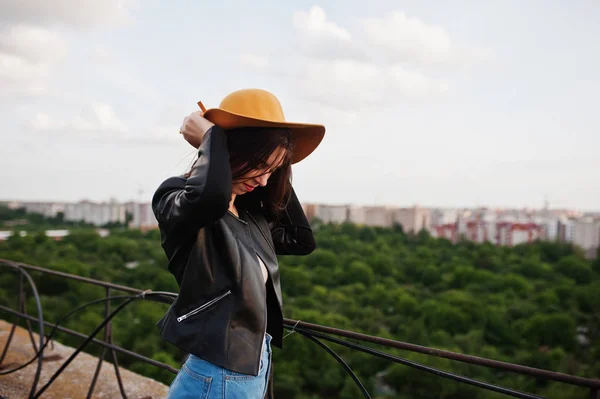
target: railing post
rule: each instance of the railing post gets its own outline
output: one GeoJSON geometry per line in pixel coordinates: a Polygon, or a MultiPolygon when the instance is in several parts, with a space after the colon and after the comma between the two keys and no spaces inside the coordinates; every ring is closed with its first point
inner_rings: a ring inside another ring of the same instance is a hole
{"type": "MultiPolygon", "coordinates": [[[[1,356],[0,357],[0,365],[1,365],[8,352],[8,349],[12,341],[13,336],[16,329],[18,320],[19,320],[19,316],[16,316],[16,319],[12,326],[6,343],[1,356]]],[[[23,289],[23,278],[22,273],[19,273],[20,278],[19,279],[19,289],[17,297],[17,304],[16,309],[20,312],[21,305],[21,301],[23,289]]]]}
{"type": "MultiPolygon", "coordinates": [[[[26,296],[25,291],[23,288],[23,275],[24,274],[20,273],[20,284],[21,288],[19,294],[20,301],[19,304],[19,309],[22,313],[27,314],[26,303],[26,296]]],[[[27,328],[34,351],[37,352],[38,350],[37,345],[33,336],[33,332],[30,321],[26,319],[27,328]]],[[[40,357],[43,357],[43,354],[40,354],[40,357]]]]}
{"type": "MultiPolygon", "coordinates": [[[[111,350],[112,354],[113,362],[115,370],[115,374],[116,374],[119,387],[123,399],[127,399],[127,395],[126,395],[122,380],[120,375],[119,368],[116,351],[115,350],[111,350]]],[[[110,337],[110,342],[112,345],[112,337],[110,337]]]]}
{"type": "Polygon", "coordinates": [[[598,388],[591,388],[590,393],[590,399],[598,399],[598,388]]]}
{"type": "MultiPolygon", "coordinates": [[[[91,399],[106,353],[107,347],[104,345],[102,352],[99,356],[99,360],[87,397],[87,399],[91,399]]],[[[120,375],[117,357],[115,351],[111,349],[111,353],[115,369],[115,373],[121,394],[123,399],[127,399],[122,380],[120,375]]],[[[108,344],[112,344],[112,321],[106,324],[104,331],[104,342],[108,344]]],[[[105,303],[105,318],[108,318],[110,314],[110,301],[108,300],[105,303]]],[[[107,285],[105,288],[105,296],[107,300],[110,296],[111,290],[107,285]]]]}
{"type": "MultiPolygon", "coordinates": [[[[97,381],[106,352],[106,347],[103,346],[102,351],[98,358],[98,363],[86,398],[89,399],[91,398],[96,385],[97,381]]],[[[109,323],[104,329],[104,342],[108,343],[109,323]]],[[[108,299],[105,303],[105,318],[110,312],[110,305],[108,299]]],[[[106,286],[105,292],[105,296],[107,299],[110,295],[110,288],[106,286]]]]}
{"type": "MultiPolygon", "coordinates": [[[[116,351],[113,348],[111,351],[112,355],[113,363],[115,369],[115,373],[121,394],[123,399],[127,399],[127,397],[120,374],[116,351]]],[[[106,340],[107,338],[107,343],[111,344],[113,343],[112,338],[112,324],[113,323],[109,322],[106,327],[107,333],[106,340]]],[[[110,310],[110,303],[111,302],[107,301],[106,314],[105,318],[109,316],[110,310]]],[[[107,287],[107,296],[110,291],[110,287],[107,287]]]]}

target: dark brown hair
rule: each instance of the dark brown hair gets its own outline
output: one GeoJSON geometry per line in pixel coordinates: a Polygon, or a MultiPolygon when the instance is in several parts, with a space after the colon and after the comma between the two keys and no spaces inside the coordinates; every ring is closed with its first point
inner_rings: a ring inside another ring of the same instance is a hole
{"type": "Polygon", "coordinates": [[[291,163],[294,146],[293,137],[289,129],[281,128],[266,128],[253,127],[233,129],[226,132],[233,181],[238,182],[247,173],[257,170],[264,170],[264,173],[272,173],[266,186],[255,188],[256,195],[246,194],[240,197],[240,204],[248,206],[261,205],[267,213],[274,215],[285,207],[291,187],[291,163]],[[284,150],[283,159],[279,159],[276,165],[268,165],[267,162],[270,156],[279,148],[284,150]],[[250,200],[254,200],[254,204],[249,204],[250,200]]]}
{"type": "Polygon", "coordinates": [[[286,206],[291,190],[291,165],[294,146],[293,136],[290,130],[285,128],[273,128],[250,127],[227,130],[226,135],[233,183],[241,182],[244,175],[252,171],[264,169],[264,174],[272,172],[266,187],[258,187],[252,192],[236,197],[235,203],[245,208],[262,208],[269,216],[274,216],[286,206]],[[278,160],[275,170],[267,163],[271,155],[280,148],[285,151],[283,159],[278,160]]]}

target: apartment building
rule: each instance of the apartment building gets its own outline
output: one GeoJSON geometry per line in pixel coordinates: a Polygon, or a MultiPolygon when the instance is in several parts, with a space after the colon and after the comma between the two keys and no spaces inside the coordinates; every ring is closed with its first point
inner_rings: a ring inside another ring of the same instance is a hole
{"type": "Polygon", "coordinates": [[[158,228],[158,222],[155,217],[150,203],[142,203],[130,202],[124,205],[127,213],[131,215],[131,219],[128,227],[132,228],[136,228],[146,230],[158,228]]]}
{"type": "Polygon", "coordinates": [[[585,218],[576,219],[573,223],[572,240],[573,244],[577,245],[583,249],[587,257],[592,258],[596,256],[596,253],[600,244],[600,219],[589,217],[583,217],[585,218]]]}
{"type": "Polygon", "coordinates": [[[421,230],[430,230],[432,218],[431,211],[428,209],[420,207],[416,205],[410,208],[406,208],[392,209],[391,214],[392,224],[400,224],[405,232],[418,232],[421,230]]]}
{"type": "Polygon", "coordinates": [[[110,223],[126,223],[126,209],[125,205],[113,200],[107,203],[97,203],[85,200],[75,203],[68,203],[64,205],[64,220],[76,222],[81,221],[98,226],[101,226],[110,223]]]}
{"type": "Polygon", "coordinates": [[[12,201],[7,203],[8,209],[17,209],[22,208],[28,213],[37,213],[49,218],[55,218],[59,212],[64,212],[65,203],[45,202],[30,202],[12,201]]]}
{"type": "Polygon", "coordinates": [[[333,205],[311,204],[302,204],[309,221],[317,218],[325,223],[343,223],[349,220],[350,216],[349,214],[350,210],[350,206],[346,205],[333,205]]]}

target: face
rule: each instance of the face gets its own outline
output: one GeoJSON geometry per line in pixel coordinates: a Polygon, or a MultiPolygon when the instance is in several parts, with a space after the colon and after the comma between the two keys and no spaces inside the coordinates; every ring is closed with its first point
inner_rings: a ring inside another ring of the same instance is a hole
{"type": "Polygon", "coordinates": [[[279,148],[274,151],[268,159],[266,167],[259,169],[250,171],[240,178],[233,181],[232,192],[235,195],[242,195],[252,191],[259,186],[263,187],[267,185],[268,180],[273,172],[282,164],[285,156],[285,151],[283,148],[279,148]]]}

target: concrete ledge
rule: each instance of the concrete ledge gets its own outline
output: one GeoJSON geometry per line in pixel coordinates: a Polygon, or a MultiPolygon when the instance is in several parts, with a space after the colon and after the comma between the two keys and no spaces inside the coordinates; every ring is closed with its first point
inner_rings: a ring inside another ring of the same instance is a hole
{"type": "MultiPolygon", "coordinates": [[[[80,353],[44,393],[41,398],[54,399],[85,399],[97,365],[98,359],[86,353],[80,353]]],[[[146,377],[141,376],[123,368],[119,370],[128,399],[158,399],[167,397],[168,386],[146,377]]],[[[37,361],[20,371],[0,377],[0,395],[7,399],[15,399],[26,398],[29,393],[37,367],[37,361]]],[[[17,326],[7,356],[1,365],[0,369],[12,369],[24,363],[33,357],[35,353],[27,330],[17,326]]],[[[54,341],[53,347],[49,344],[44,352],[44,360],[38,389],[44,385],[75,349],[54,341]]],[[[116,399],[121,397],[114,369],[112,363],[104,362],[102,366],[92,398],[103,399],[116,399]]],[[[6,344],[12,325],[0,319],[0,355],[6,344]]],[[[39,336],[34,333],[35,343],[39,343],[39,336]]]]}

